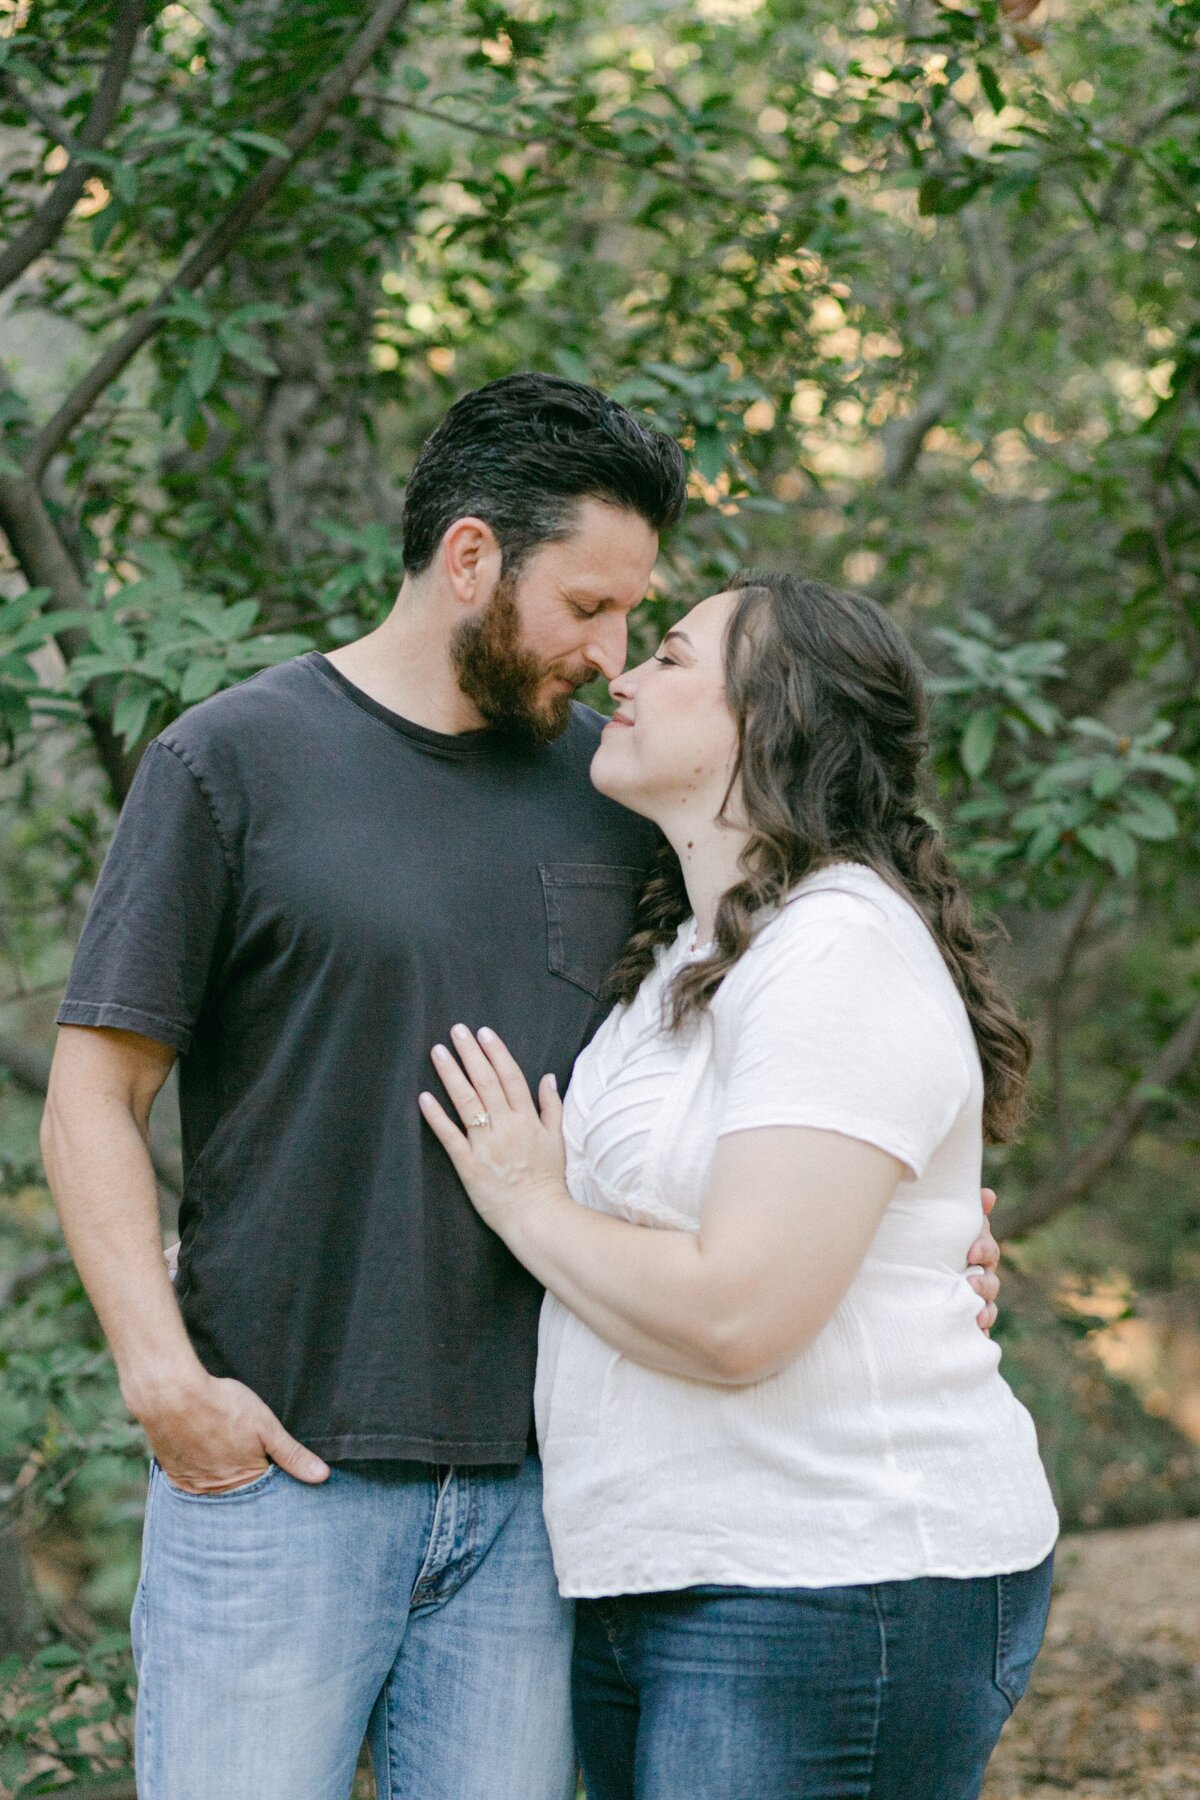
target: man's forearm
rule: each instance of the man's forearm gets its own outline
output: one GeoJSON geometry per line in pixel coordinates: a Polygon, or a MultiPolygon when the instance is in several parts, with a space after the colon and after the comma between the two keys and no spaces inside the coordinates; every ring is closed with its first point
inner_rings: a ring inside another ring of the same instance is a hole
{"type": "Polygon", "coordinates": [[[152,1410],[161,1394],[202,1373],[192,1349],[163,1262],[154,1171],[144,1133],[130,1105],[117,1093],[74,1094],[67,1104],[56,1094],[53,1079],[42,1134],[43,1157],[68,1246],[112,1349],[126,1402],[136,1417],[152,1410]]]}
{"type": "Polygon", "coordinates": [[[272,1460],[297,1479],[316,1484],[328,1478],[329,1466],[295,1440],[261,1398],[241,1381],[209,1375],[191,1347],[164,1263],[158,1219],[156,1184],[148,1146],[149,1111],[175,1057],[167,1047],[131,1033],[65,1026],[56,1051],[42,1131],[43,1156],[67,1241],[115,1357],[126,1405],[143,1426],[166,1477],[190,1493],[222,1493],[255,1480],[272,1460]]]}

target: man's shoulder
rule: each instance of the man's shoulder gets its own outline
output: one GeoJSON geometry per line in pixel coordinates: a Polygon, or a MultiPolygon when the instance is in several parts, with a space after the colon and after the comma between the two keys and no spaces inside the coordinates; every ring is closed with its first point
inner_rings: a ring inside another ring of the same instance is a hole
{"type": "Polygon", "coordinates": [[[185,760],[203,761],[275,739],[275,734],[292,720],[299,726],[320,696],[320,684],[312,680],[311,657],[306,654],[263,670],[197,704],[167,726],[155,741],[185,760]]]}

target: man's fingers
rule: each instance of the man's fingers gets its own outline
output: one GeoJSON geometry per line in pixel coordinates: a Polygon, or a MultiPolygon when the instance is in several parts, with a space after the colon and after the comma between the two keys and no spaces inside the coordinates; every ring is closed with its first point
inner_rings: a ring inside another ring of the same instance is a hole
{"type": "Polygon", "coordinates": [[[988,1269],[994,1269],[999,1265],[1001,1254],[1000,1247],[994,1237],[988,1232],[978,1238],[971,1248],[967,1258],[970,1264],[976,1264],[988,1269]]]}
{"type": "Polygon", "coordinates": [[[999,1277],[989,1271],[971,1272],[968,1276],[969,1284],[980,1298],[989,1303],[994,1302],[1000,1291],[999,1277]]]}
{"type": "Polygon", "coordinates": [[[264,1451],[274,1463],[297,1480],[311,1484],[319,1484],[328,1478],[331,1470],[324,1461],[293,1438],[273,1415],[268,1415],[262,1431],[262,1444],[264,1451]]]}

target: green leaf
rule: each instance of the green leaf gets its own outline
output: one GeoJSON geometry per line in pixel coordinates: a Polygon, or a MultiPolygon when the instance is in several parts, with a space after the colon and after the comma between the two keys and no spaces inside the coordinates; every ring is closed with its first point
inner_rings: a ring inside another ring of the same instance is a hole
{"type": "Polygon", "coordinates": [[[1134,873],[1137,861],[1137,847],[1134,838],[1118,824],[1081,826],[1078,832],[1079,840],[1087,850],[1099,860],[1106,862],[1125,879],[1134,873]]]}
{"type": "Polygon", "coordinates": [[[218,335],[227,350],[241,361],[258,372],[272,376],[278,375],[279,371],[276,364],[254,339],[236,325],[227,322],[218,328],[218,335]]]}
{"type": "Polygon", "coordinates": [[[1118,734],[1091,717],[1076,717],[1070,721],[1072,730],[1082,735],[1093,737],[1115,747],[1119,741],[1118,734]]]}
{"type": "Polygon", "coordinates": [[[1124,784],[1128,770],[1119,763],[1104,763],[1099,766],[1091,780],[1091,790],[1093,797],[1100,799],[1111,798],[1124,784]]]}
{"type": "Polygon", "coordinates": [[[1170,841],[1178,835],[1179,819],[1173,807],[1159,795],[1143,789],[1132,789],[1123,796],[1124,806],[1119,818],[1120,824],[1136,837],[1151,841],[1170,841]]]}
{"type": "Polygon", "coordinates": [[[201,337],[194,344],[188,366],[188,383],[196,400],[202,400],[210,390],[219,372],[223,354],[221,343],[216,337],[201,337]]]}
{"type": "Polygon", "coordinates": [[[1026,847],[1026,855],[1030,863],[1035,866],[1042,864],[1059,845],[1061,834],[1057,824],[1053,822],[1046,822],[1034,832],[1026,847]]]}
{"type": "Polygon", "coordinates": [[[709,481],[715,481],[726,465],[727,449],[720,432],[713,428],[697,429],[692,459],[700,473],[709,481]]]}
{"type": "Polygon", "coordinates": [[[113,193],[123,206],[132,206],[136,200],[138,189],[138,177],[136,167],[130,163],[119,159],[114,161],[111,171],[111,181],[113,193]]]}
{"type": "Polygon", "coordinates": [[[225,680],[226,664],[213,658],[200,658],[189,666],[185,673],[179,689],[179,697],[185,705],[193,704],[217,691],[225,680]]]}
{"type": "Polygon", "coordinates": [[[1133,766],[1140,770],[1157,773],[1186,786],[1195,785],[1197,778],[1197,771],[1181,757],[1159,752],[1142,752],[1132,758],[1133,766]]]}
{"type": "Polygon", "coordinates": [[[981,60],[976,65],[981,87],[993,111],[998,114],[1005,106],[1005,97],[995,72],[989,64],[981,60]]]}
{"type": "Polygon", "coordinates": [[[252,600],[245,600],[225,609],[217,624],[217,635],[222,642],[230,643],[243,639],[252,629],[259,614],[259,604],[252,600]]]}
{"type": "Polygon", "coordinates": [[[966,176],[949,177],[939,174],[927,175],[918,186],[918,209],[923,216],[946,215],[959,211],[973,199],[983,182],[983,172],[966,176]]]}
{"type": "Polygon", "coordinates": [[[267,634],[247,640],[230,651],[230,663],[240,667],[261,668],[305,653],[313,648],[312,639],[299,633],[282,633],[278,634],[267,634]]]}
{"type": "Polygon", "coordinates": [[[280,139],[263,132],[247,129],[239,129],[230,134],[231,138],[238,143],[262,150],[271,156],[288,157],[291,153],[287,145],[280,139]]]}
{"type": "Polygon", "coordinates": [[[114,732],[123,740],[127,749],[132,749],[141,739],[145,731],[154,697],[152,689],[140,688],[123,696],[114,710],[112,722],[114,732]]]}
{"type": "Polygon", "coordinates": [[[996,711],[989,710],[974,713],[963,733],[960,745],[960,756],[964,769],[972,780],[978,779],[986,770],[991,760],[996,743],[999,721],[996,711]]]}

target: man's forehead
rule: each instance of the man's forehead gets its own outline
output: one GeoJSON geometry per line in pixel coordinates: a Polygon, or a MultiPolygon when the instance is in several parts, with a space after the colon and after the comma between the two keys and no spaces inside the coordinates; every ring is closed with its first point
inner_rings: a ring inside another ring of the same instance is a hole
{"type": "Polygon", "coordinates": [[[551,572],[564,593],[596,601],[607,600],[628,604],[642,597],[658,554],[658,536],[651,526],[639,515],[593,502],[577,527],[569,536],[544,546],[544,571],[551,572]]]}

